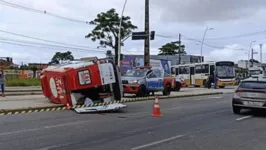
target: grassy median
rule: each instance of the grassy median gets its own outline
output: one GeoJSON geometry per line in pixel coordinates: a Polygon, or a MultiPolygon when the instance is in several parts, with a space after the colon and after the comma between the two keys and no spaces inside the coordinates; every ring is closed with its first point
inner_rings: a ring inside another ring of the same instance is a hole
{"type": "Polygon", "coordinates": [[[40,79],[34,78],[32,79],[8,79],[6,82],[6,86],[10,86],[8,87],[14,86],[12,87],[17,86],[41,86],[41,84],[40,79]]]}

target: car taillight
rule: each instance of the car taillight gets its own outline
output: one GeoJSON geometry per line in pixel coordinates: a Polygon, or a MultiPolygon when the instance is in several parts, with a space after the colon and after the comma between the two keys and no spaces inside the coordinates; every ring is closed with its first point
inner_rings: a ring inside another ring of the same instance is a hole
{"type": "Polygon", "coordinates": [[[235,93],[239,93],[244,91],[242,90],[237,89],[236,91],[235,89],[235,93]]]}

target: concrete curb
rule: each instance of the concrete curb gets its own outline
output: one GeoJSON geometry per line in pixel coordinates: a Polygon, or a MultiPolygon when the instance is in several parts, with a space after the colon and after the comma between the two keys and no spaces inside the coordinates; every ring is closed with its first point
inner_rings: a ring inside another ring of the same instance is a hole
{"type": "Polygon", "coordinates": [[[27,89],[23,90],[19,89],[19,90],[12,89],[12,90],[9,89],[5,91],[6,93],[19,92],[42,92],[42,90],[36,89],[27,89]]]}
{"type": "Polygon", "coordinates": [[[16,93],[6,92],[5,93],[6,96],[21,96],[24,95],[22,96],[26,95],[24,96],[29,95],[42,95],[43,93],[42,92],[38,93],[39,92],[22,92],[20,91],[16,93]]]}
{"type": "MultiPolygon", "coordinates": [[[[70,109],[65,106],[61,104],[59,104],[54,106],[50,106],[32,107],[16,109],[4,109],[0,110],[0,116],[4,115],[21,114],[37,112],[47,112],[52,111],[65,110],[70,109]]],[[[76,105],[71,108],[71,109],[87,107],[98,106],[102,106],[110,104],[119,103],[125,103],[143,101],[154,100],[155,96],[151,96],[149,97],[131,98],[127,98],[120,101],[107,102],[103,103],[97,103],[90,105],[76,105]]],[[[212,93],[201,93],[197,94],[181,95],[163,96],[159,96],[160,99],[176,98],[191,97],[199,96],[210,95],[225,94],[222,92],[214,92],[212,93]]]]}

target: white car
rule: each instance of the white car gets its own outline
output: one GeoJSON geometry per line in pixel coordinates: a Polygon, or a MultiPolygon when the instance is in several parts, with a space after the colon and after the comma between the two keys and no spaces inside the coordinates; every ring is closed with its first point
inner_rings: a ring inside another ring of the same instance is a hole
{"type": "Polygon", "coordinates": [[[241,81],[237,88],[236,88],[233,99],[232,100],[232,104],[233,112],[236,114],[240,114],[242,108],[243,109],[265,109],[266,107],[266,77],[252,77],[241,81]]]}

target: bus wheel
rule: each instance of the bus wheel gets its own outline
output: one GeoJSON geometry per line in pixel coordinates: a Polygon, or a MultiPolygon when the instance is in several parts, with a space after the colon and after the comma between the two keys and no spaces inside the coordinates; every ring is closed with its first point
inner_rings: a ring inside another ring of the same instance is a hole
{"type": "Polygon", "coordinates": [[[163,93],[164,96],[166,96],[170,95],[171,91],[171,87],[168,83],[164,88],[163,93]]]}

